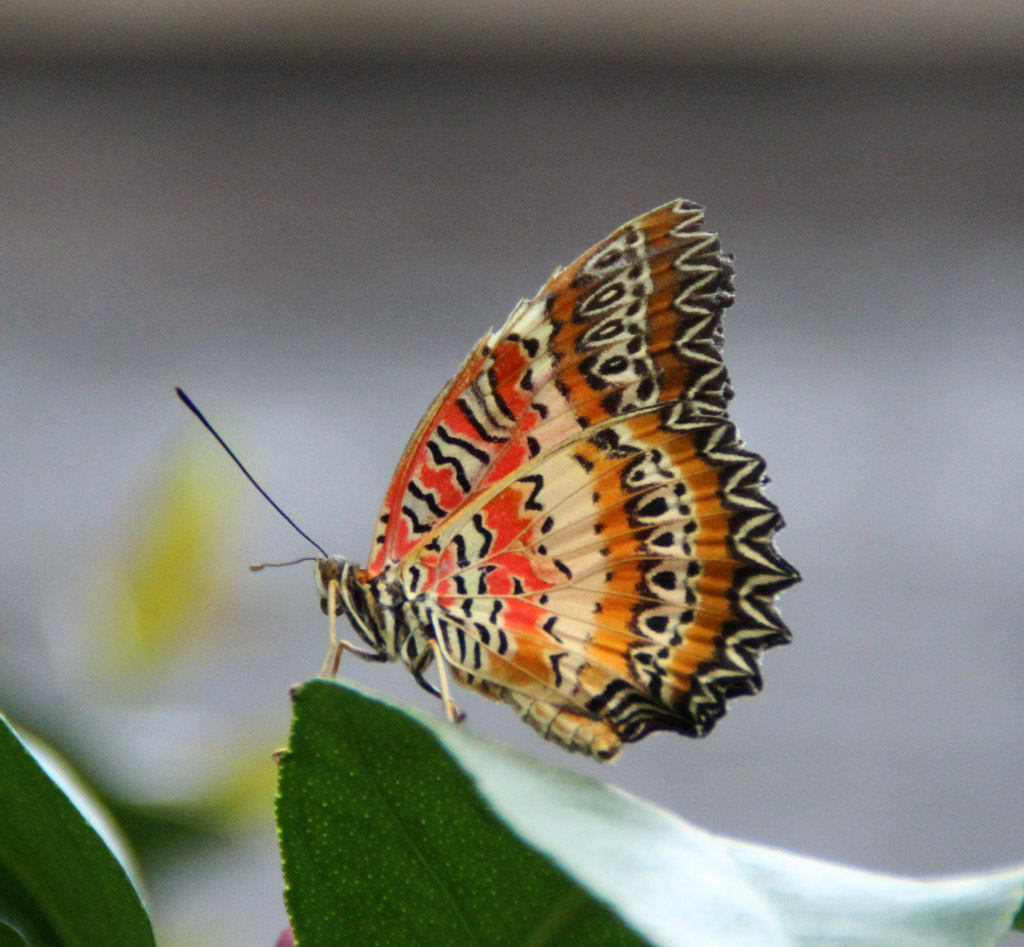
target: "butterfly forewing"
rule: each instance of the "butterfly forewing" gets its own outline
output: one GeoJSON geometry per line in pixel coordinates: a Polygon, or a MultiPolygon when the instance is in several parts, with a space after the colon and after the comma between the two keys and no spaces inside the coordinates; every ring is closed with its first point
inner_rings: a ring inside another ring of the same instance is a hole
{"type": "Polygon", "coordinates": [[[395,569],[421,626],[437,639],[458,681],[510,703],[543,734],[569,747],[605,757],[656,728],[702,736],[723,712],[727,697],[759,688],[758,657],[763,649],[789,639],[774,609],[775,595],[798,577],[772,546],[782,518],[762,493],[763,462],[743,447],[725,413],[731,390],[721,356],[721,314],[732,301],[732,268],[697,206],[677,200],[626,225],[550,280],[534,300],[519,304],[501,331],[481,341],[420,423],[387,494],[366,578],[395,569]]]}

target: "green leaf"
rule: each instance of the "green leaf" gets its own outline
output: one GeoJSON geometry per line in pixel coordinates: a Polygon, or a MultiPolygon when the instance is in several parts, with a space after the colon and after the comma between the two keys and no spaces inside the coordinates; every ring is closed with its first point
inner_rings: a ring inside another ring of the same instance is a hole
{"type": "Polygon", "coordinates": [[[442,721],[426,721],[478,784],[492,806],[522,837],[547,852],[589,888],[607,901],[655,944],[776,945],[867,947],[978,947],[999,942],[1024,896],[1024,865],[1009,870],[948,879],[918,880],[868,872],[712,835],[659,808],[596,781],[521,758],[442,721]]]}
{"type": "Polygon", "coordinates": [[[26,947],[27,941],[19,934],[17,930],[0,921],[0,947],[26,947]]]}
{"type": "MultiPolygon", "coordinates": [[[[0,920],[19,933],[27,944],[67,947],[109,944],[121,947],[152,947],[154,940],[150,923],[137,893],[123,868],[89,823],[23,745],[5,720],[0,719],[0,920]]],[[[19,942],[0,932],[0,945],[19,942]]]]}
{"type": "MultiPolygon", "coordinates": [[[[279,821],[289,885],[324,885],[329,875],[334,896],[351,889],[346,905],[319,934],[346,932],[353,916],[380,911],[378,891],[395,892],[398,908],[416,912],[419,889],[406,889],[408,874],[418,874],[427,887],[438,885],[436,866],[459,862],[463,811],[492,811],[533,848],[543,852],[654,944],[693,947],[816,947],[841,944],[845,947],[978,947],[996,943],[1008,931],[1024,899],[1024,866],[998,872],[938,880],[915,880],[867,872],[711,835],[660,809],[596,781],[547,766],[474,737],[466,728],[400,710],[327,681],[307,683],[298,693],[293,738],[299,751],[286,759],[282,770],[279,821]],[[438,835],[417,839],[428,848],[393,875],[390,847],[403,843],[403,826],[422,818],[439,821],[438,835]],[[293,779],[308,793],[307,810],[291,809],[297,800],[285,799],[293,779]],[[320,874],[299,864],[304,858],[317,862],[320,874]],[[288,838],[294,830],[308,837],[301,845],[288,838]],[[451,838],[443,838],[445,826],[455,826],[451,838]],[[280,817],[288,805],[289,823],[280,817]]],[[[497,851],[489,849],[484,863],[472,869],[496,875],[494,895],[499,900],[518,884],[511,854],[517,846],[504,835],[497,851]]],[[[289,904],[303,902],[314,915],[331,907],[312,903],[317,894],[289,891],[289,904]]],[[[455,933],[434,943],[474,943],[455,933]]],[[[331,943],[311,934],[307,944],[331,943]]]]}
{"type": "MultiPolygon", "coordinates": [[[[17,944],[28,944],[32,947],[60,947],[60,941],[30,893],[24,888],[17,877],[7,870],[5,865],[0,864],[0,921],[4,922],[0,929],[8,938],[17,937],[11,942],[17,944]]],[[[5,942],[0,938],[0,945],[5,942]]]]}
{"type": "Polygon", "coordinates": [[[434,736],[408,715],[333,683],[314,681],[294,694],[294,719],[289,748],[281,757],[277,812],[286,883],[286,899],[297,945],[375,944],[487,945],[641,945],[645,942],[550,861],[520,841],[491,812],[470,781],[434,736]]]}

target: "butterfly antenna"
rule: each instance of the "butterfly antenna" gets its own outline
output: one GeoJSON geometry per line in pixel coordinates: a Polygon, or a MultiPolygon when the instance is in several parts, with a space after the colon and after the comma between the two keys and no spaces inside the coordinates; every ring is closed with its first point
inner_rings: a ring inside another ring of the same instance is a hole
{"type": "Polygon", "coordinates": [[[316,561],[315,557],[307,556],[285,562],[265,563],[254,565],[248,567],[250,571],[255,572],[261,571],[266,568],[272,568],[285,567],[307,562],[316,561]]]}
{"type": "Polygon", "coordinates": [[[257,490],[278,513],[304,538],[312,545],[320,551],[324,558],[328,558],[327,552],[296,524],[265,491],[249,472],[232,450],[188,396],[180,387],[176,387],[175,391],[179,398],[207,429],[257,490]]]}

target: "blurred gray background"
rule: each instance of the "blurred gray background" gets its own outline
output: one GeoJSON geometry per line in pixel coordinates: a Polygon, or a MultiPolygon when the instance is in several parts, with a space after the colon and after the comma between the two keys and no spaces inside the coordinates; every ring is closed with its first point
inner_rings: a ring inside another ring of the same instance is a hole
{"type": "MultiPolygon", "coordinates": [[[[278,502],[328,550],[363,560],[388,478],[419,416],[474,342],[551,274],[626,220],[678,195],[699,201],[737,263],[738,302],[726,318],[726,358],[737,393],[733,413],[749,446],[767,456],[772,496],[789,522],[778,543],[806,580],[781,602],[795,643],[767,654],[764,693],[736,703],[707,742],[655,735],[603,768],[544,745],[505,708],[464,696],[470,727],[555,762],[596,774],[715,831],[880,870],[933,875],[995,866],[1024,858],[1024,620],[1021,616],[1024,501],[1024,6],[911,2],[825,10],[824,5],[696,4],[423,4],[171,4],[21,3],[0,10],[0,427],[2,439],[0,682],[10,702],[89,724],[92,756],[110,778],[141,798],[174,798],[198,790],[232,749],[249,748],[241,765],[273,776],[269,753],[287,739],[288,686],[318,672],[327,636],[307,566],[250,576],[246,564],[306,554],[306,547],[241,478],[171,393],[179,383],[200,403],[278,502]],[[217,618],[216,649],[185,655],[142,700],[129,681],[102,694],[77,680],[89,596],[176,450],[198,450],[214,481],[231,483],[228,608],[217,618]]],[[[268,785],[260,812],[223,842],[176,859],[147,877],[165,943],[270,944],[285,922],[268,785]]],[[[400,668],[345,663],[344,671],[380,690],[441,713],[400,668]]]]}

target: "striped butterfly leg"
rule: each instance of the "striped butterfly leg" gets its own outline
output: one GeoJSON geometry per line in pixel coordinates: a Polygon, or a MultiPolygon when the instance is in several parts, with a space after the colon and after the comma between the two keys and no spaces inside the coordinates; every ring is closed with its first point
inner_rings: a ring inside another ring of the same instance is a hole
{"type": "Polygon", "coordinates": [[[540,699],[525,693],[483,680],[453,666],[451,672],[453,679],[493,700],[507,703],[514,708],[520,718],[534,729],[540,736],[569,750],[606,762],[617,756],[623,744],[613,727],[604,721],[590,718],[553,702],[540,699]]]}
{"type": "Polygon", "coordinates": [[[450,722],[458,724],[465,721],[466,715],[458,709],[454,701],[451,697],[448,681],[448,673],[446,669],[448,662],[445,657],[441,644],[435,639],[430,639],[430,647],[437,665],[441,692],[441,698],[445,708],[447,718],[450,722]]]}
{"type": "Polygon", "coordinates": [[[376,662],[385,662],[389,657],[383,652],[363,650],[344,640],[338,640],[336,628],[337,619],[340,609],[340,584],[338,578],[332,576],[326,584],[326,611],[329,621],[329,648],[318,677],[336,679],[338,675],[342,652],[347,651],[364,660],[376,662]]]}

